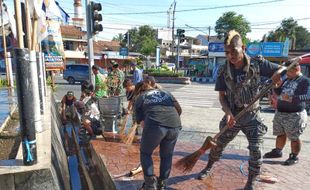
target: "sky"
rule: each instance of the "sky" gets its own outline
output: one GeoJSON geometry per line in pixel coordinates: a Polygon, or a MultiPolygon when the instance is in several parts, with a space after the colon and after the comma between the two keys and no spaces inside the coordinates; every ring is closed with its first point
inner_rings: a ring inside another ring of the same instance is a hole
{"type": "MultiPolygon", "coordinates": [[[[246,0],[193,0],[176,0],[175,29],[180,28],[185,29],[185,35],[194,37],[200,34],[208,34],[208,27],[211,26],[211,35],[216,35],[214,29],[216,22],[225,12],[232,11],[242,15],[250,24],[252,31],[246,35],[252,40],[261,40],[263,35],[279,27],[282,20],[291,17],[297,21],[299,25],[305,27],[310,31],[310,16],[309,14],[310,0],[254,0],[250,1],[246,0]],[[245,5],[255,3],[255,5],[245,5]]],[[[166,13],[174,0],[96,0],[95,2],[101,3],[103,8],[102,12],[103,18],[102,24],[104,29],[97,37],[102,40],[110,40],[120,33],[124,33],[129,29],[143,25],[149,25],[157,29],[163,28],[167,27],[167,23],[168,17],[166,13]],[[147,12],[160,12],[156,14],[144,14],[147,12]]],[[[61,7],[72,17],[74,13],[73,0],[58,0],[61,7]]],[[[14,11],[14,5],[13,0],[3,0],[12,12],[14,11]]],[[[85,12],[85,0],[82,0],[83,9],[85,12]]]]}

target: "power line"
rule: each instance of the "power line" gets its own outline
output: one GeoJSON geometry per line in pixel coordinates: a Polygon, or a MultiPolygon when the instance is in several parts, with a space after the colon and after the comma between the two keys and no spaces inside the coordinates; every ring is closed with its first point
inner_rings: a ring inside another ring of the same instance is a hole
{"type": "MultiPolygon", "coordinates": [[[[241,7],[245,6],[258,5],[271,3],[283,1],[285,0],[272,0],[270,1],[264,1],[252,3],[238,4],[234,5],[220,6],[211,7],[201,8],[189,9],[177,10],[174,12],[189,12],[198,11],[209,10],[225,8],[241,7]]],[[[104,13],[104,15],[134,15],[145,14],[143,15],[152,14],[166,14],[167,11],[154,11],[152,12],[131,12],[123,13],[125,12],[113,13],[104,13]]]]}

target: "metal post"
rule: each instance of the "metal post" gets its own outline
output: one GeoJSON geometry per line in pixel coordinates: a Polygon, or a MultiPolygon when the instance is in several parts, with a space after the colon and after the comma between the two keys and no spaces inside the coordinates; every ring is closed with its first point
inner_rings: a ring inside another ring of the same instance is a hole
{"type": "Polygon", "coordinates": [[[90,9],[91,7],[90,0],[85,0],[86,14],[87,31],[88,47],[88,55],[89,73],[89,79],[92,84],[95,85],[95,78],[93,72],[92,74],[92,69],[91,69],[94,64],[94,59],[93,42],[93,36],[91,30],[91,15],[90,9]]]}
{"type": "Polygon", "coordinates": [[[42,64],[43,74],[43,83],[44,89],[43,87],[44,91],[44,96],[47,97],[47,91],[46,76],[46,71],[45,64],[44,53],[41,52],[40,56],[41,55],[42,64]]]}
{"type": "Polygon", "coordinates": [[[179,69],[179,52],[180,46],[179,48],[180,44],[180,35],[178,35],[177,48],[177,57],[176,70],[177,72],[179,69]]]}
{"type": "Polygon", "coordinates": [[[34,51],[30,51],[30,64],[29,68],[30,74],[30,79],[32,82],[33,83],[30,89],[27,90],[30,91],[34,91],[31,93],[33,93],[32,97],[33,99],[33,103],[32,101],[34,112],[34,121],[36,132],[42,132],[42,127],[40,109],[40,99],[39,90],[38,71],[37,65],[36,52],[34,51]]]}
{"type": "Polygon", "coordinates": [[[24,49],[16,48],[14,51],[14,62],[16,65],[16,82],[18,101],[18,105],[20,120],[21,134],[22,138],[23,160],[24,165],[32,165],[37,163],[36,133],[36,129],[35,128],[36,124],[35,117],[35,108],[34,110],[35,105],[34,103],[36,98],[39,98],[36,95],[34,86],[37,86],[37,81],[33,80],[35,74],[32,70],[32,66],[35,64],[30,64],[30,55],[28,49],[24,49]]]}
{"type": "Polygon", "coordinates": [[[11,58],[12,60],[11,53],[9,52],[7,52],[6,56],[7,54],[8,63],[8,67],[9,75],[8,73],[10,81],[9,82],[11,88],[15,87],[14,86],[13,73],[12,61],[11,58]]]}
{"type": "Polygon", "coordinates": [[[160,63],[160,46],[157,46],[156,49],[156,67],[159,67],[160,63]]]}
{"type": "Polygon", "coordinates": [[[174,40],[175,42],[174,29],[175,17],[175,13],[176,3],[174,0],[173,15],[172,21],[173,19],[172,26],[172,40],[171,47],[172,55],[172,59],[174,56],[174,40]]]}
{"type": "Polygon", "coordinates": [[[210,38],[211,26],[209,26],[208,29],[208,45],[210,42],[210,38]]]}
{"type": "Polygon", "coordinates": [[[39,90],[40,106],[40,113],[43,114],[45,109],[45,104],[44,87],[44,82],[43,77],[44,77],[43,73],[42,58],[41,54],[40,52],[36,52],[36,60],[37,66],[38,82],[39,90]]]}
{"type": "Polygon", "coordinates": [[[130,40],[130,34],[128,30],[127,35],[127,45],[128,51],[129,53],[130,40]]]}

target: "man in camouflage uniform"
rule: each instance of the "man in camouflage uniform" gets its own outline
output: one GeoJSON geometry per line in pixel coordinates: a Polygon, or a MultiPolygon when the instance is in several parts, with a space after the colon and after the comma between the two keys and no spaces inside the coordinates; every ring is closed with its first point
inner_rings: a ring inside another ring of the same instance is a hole
{"type": "Polygon", "coordinates": [[[122,95],[124,90],[123,89],[123,84],[125,76],[123,71],[120,70],[119,67],[118,63],[114,62],[116,61],[111,61],[112,67],[112,72],[109,74],[108,79],[108,92],[109,96],[118,96],[122,95]]]}
{"type": "Polygon", "coordinates": [[[261,58],[252,59],[245,54],[245,48],[242,42],[242,38],[238,32],[233,30],[229,32],[224,41],[225,52],[227,60],[219,69],[215,90],[219,92],[219,99],[225,115],[220,123],[220,129],[227,125],[229,127],[223,134],[218,137],[216,147],[212,147],[210,152],[207,166],[199,174],[197,178],[201,180],[210,176],[212,171],[213,164],[220,159],[223,151],[229,142],[233,140],[240,130],[245,134],[248,140],[249,144],[248,148],[250,153],[249,162],[249,171],[248,180],[244,189],[253,189],[256,178],[259,175],[262,162],[261,155],[261,147],[263,140],[263,135],[267,132],[267,128],[261,121],[258,102],[251,107],[253,108],[237,121],[235,120],[235,116],[253,99],[258,92],[258,89],[260,81],[260,76],[272,77],[273,81],[277,81],[280,80],[280,70],[278,70],[279,66],[261,58]]]}

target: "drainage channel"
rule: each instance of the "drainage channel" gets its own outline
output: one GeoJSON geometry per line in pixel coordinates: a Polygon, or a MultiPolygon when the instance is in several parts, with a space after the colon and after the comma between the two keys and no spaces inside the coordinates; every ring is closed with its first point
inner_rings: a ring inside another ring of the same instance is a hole
{"type": "Polygon", "coordinates": [[[81,142],[79,136],[79,131],[80,125],[81,124],[69,122],[71,123],[66,124],[64,128],[64,147],[66,151],[68,158],[68,163],[70,175],[71,186],[72,190],[78,190],[83,189],[90,190],[94,189],[93,183],[90,177],[89,173],[88,168],[91,168],[91,164],[89,160],[89,156],[86,155],[85,148],[81,147],[80,146],[81,142]]]}

